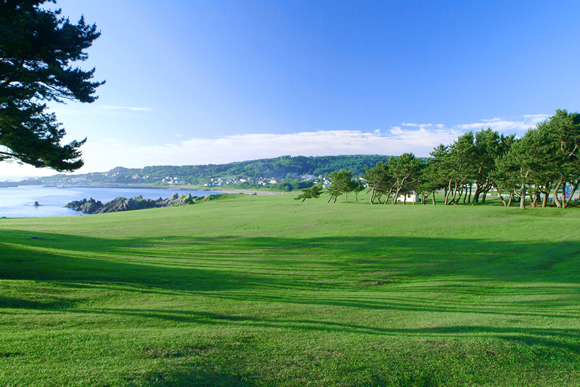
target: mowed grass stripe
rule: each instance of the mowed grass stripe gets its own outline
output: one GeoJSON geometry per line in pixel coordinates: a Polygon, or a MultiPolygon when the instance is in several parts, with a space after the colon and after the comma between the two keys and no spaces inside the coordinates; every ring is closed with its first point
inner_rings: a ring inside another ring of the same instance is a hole
{"type": "Polygon", "coordinates": [[[580,269],[580,217],[575,210],[506,208],[491,204],[480,206],[369,205],[365,202],[326,204],[326,200],[297,202],[287,195],[263,196],[236,195],[229,199],[183,207],[66,218],[0,219],[0,384],[25,385],[360,385],[580,385],[580,269]]]}

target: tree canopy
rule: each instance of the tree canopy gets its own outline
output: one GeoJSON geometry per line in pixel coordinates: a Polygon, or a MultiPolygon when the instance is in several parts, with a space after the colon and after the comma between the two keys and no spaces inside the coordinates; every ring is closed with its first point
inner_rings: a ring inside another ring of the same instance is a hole
{"type": "MultiPolygon", "coordinates": [[[[466,132],[450,145],[440,144],[430,153],[432,157],[424,161],[407,152],[397,157],[390,157],[388,163],[379,162],[372,168],[366,168],[363,177],[371,194],[370,203],[386,204],[393,194],[392,204],[396,204],[400,194],[405,194],[413,191],[422,197],[423,204],[431,194],[434,205],[436,191],[443,191],[443,204],[456,206],[462,200],[473,205],[484,201],[489,191],[494,188],[505,205],[509,207],[514,199],[520,200],[520,208],[525,209],[527,200],[533,206],[541,204],[544,208],[550,198],[557,207],[566,208],[572,200],[580,184],[580,114],[557,110],[555,115],[531,129],[520,139],[513,135],[505,136],[488,128],[475,133],[466,132]]],[[[340,177],[344,170],[330,174],[333,185],[328,191],[335,202],[337,195],[347,192],[340,177]]]]}
{"type": "Polygon", "coordinates": [[[83,166],[80,149],[86,139],[65,144],[60,143],[66,133],[53,113],[47,113],[46,101],[62,102],[66,100],[90,103],[96,100],[96,88],[105,82],[91,82],[96,69],[86,71],[74,66],[74,62],[87,60],[88,56],[85,50],[100,36],[95,25],[87,25],[82,16],[77,24],[71,23],[69,19],[61,16],[61,10],[51,10],[40,7],[47,0],[0,0],[0,161],[13,161],[30,164],[36,167],[48,167],[60,171],[73,171],[83,166]]]}

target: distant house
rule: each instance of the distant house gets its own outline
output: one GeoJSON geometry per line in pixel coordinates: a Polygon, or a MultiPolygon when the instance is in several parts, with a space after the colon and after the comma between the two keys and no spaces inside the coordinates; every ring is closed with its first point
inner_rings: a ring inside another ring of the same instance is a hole
{"type": "Polygon", "coordinates": [[[304,181],[308,180],[312,180],[316,179],[316,176],[315,176],[311,174],[304,174],[300,176],[300,179],[304,181]]]}
{"type": "Polygon", "coordinates": [[[409,202],[413,203],[420,202],[420,199],[419,194],[414,191],[410,191],[405,195],[399,195],[397,199],[398,202],[409,202]]]}

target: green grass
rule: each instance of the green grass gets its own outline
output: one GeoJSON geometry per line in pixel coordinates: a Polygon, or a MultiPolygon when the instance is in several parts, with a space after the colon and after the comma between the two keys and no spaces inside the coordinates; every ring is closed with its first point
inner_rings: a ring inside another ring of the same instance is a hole
{"type": "Polygon", "coordinates": [[[491,386],[580,386],[580,214],[577,209],[533,208],[523,211],[498,205],[469,206],[375,205],[348,203],[327,204],[325,199],[300,203],[288,195],[262,196],[237,195],[229,200],[217,200],[180,208],[166,208],[80,217],[0,219],[0,385],[143,385],[432,386],[486,385],[491,386]]]}

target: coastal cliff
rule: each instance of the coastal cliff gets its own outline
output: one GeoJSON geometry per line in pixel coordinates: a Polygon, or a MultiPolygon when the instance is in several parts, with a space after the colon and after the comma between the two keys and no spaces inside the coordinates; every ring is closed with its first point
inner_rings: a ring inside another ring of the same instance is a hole
{"type": "Polygon", "coordinates": [[[156,200],[143,198],[141,195],[131,198],[119,197],[104,204],[100,201],[95,200],[91,197],[88,201],[86,198],[80,201],[73,201],[67,204],[65,207],[88,214],[94,214],[144,209],[151,208],[170,207],[183,206],[193,204],[197,201],[209,201],[221,195],[208,195],[202,198],[188,194],[180,196],[176,193],[166,199],[160,198],[156,200]]]}

